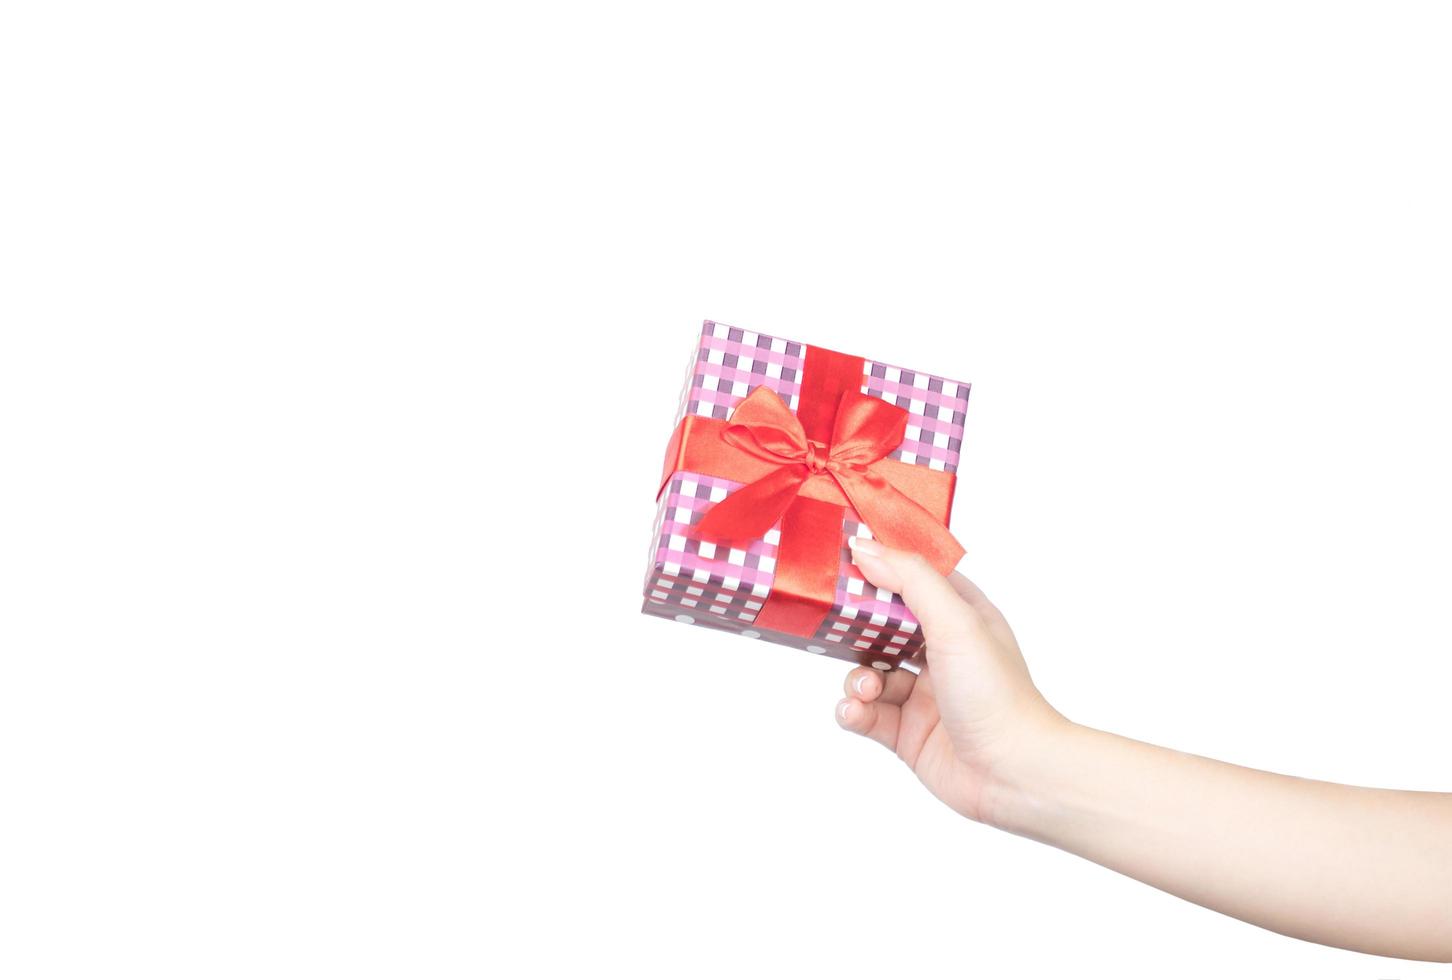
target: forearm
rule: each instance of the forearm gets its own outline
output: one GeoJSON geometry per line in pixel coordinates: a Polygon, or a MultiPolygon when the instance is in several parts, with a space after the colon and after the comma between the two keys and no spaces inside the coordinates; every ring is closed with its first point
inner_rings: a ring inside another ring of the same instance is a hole
{"type": "Polygon", "coordinates": [[[1452,961],[1452,794],[1404,792],[1337,785],[1263,772],[1169,750],[1063,722],[993,787],[990,821],[1014,833],[1044,841],[1199,904],[1285,934],[1325,944],[1398,957],[1452,961]]]}

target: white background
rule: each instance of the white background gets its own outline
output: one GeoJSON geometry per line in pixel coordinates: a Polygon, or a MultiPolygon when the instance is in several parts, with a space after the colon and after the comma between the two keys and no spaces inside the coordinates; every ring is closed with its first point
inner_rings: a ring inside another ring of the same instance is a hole
{"type": "Polygon", "coordinates": [[[658,465],[691,342],[703,317],[974,381],[955,526],[976,578],[1012,620],[1040,687],[1074,720],[1261,768],[1354,783],[1452,790],[1448,347],[1452,250],[1452,20],[1441,3],[1027,4],[7,4],[0,16],[0,570],[0,972],[8,977],[937,976],[1433,977],[1447,969],[1319,949],[1199,909],[1065,854],[962,821],[930,798],[889,754],[834,725],[842,664],[638,614],[658,465]]]}

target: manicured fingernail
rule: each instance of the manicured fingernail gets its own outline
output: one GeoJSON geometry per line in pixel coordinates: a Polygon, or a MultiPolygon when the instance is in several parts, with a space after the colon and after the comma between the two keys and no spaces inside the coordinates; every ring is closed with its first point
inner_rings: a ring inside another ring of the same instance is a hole
{"type": "Polygon", "coordinates": [[[851,703],[850,700],[844,700],[839,704],[837,713],[840,720],[845,723],[847,719],[847,713],[851,703]]]}
{"type": "Polygon", "coordinates": [[[871,557],[881,556],[881,549],[877,542],[871,539],[857,538],[856,536],[849,538],[849,547],[855,552],[871,557]]]}
{"type": "Polygon", "coordinates": [[[866,683],[870,675],[862,674],[856,678],[853,685],[855,690],[860,694],[865,696],[866,683]]]}

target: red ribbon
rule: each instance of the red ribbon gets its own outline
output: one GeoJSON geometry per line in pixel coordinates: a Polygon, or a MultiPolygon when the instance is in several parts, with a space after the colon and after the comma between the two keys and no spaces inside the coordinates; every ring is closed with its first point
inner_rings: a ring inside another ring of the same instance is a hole
{"type": "Polygon", "coordinates": [[[861,360],[809,346],[800,397],[800,416],[794,415],[771,388],[758,385],[737,405],[728,422],[687,416],[671,441],[662,488],[677,468],[740,480],[746,484],[712,507],[692,530],[701,538],[727,543],[757,540],[782,522],[772,590],[752,625],[808,637],[815,634],[834,603],[840,560],[843,504],[849,504],[885,545],[921,554],[944,575],[956,565],[964,550],[946,529],[953,475],[888,459],[903,440],[908,414],[904,409],[860,392],[861,360]]]}

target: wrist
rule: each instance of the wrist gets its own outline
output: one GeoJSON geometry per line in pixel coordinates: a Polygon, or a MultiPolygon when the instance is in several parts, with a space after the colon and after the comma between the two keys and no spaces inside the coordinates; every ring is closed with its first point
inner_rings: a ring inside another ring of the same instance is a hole
{"type": "Polygon", "coordinates": [[[1043,839],[1050,815],[1056,812],[1055,796],[1063,771],[1083,764],[1081,759],[1090,730],[1071,722],[1045,703],[1043,711],[1023,725],[1005,756],[994,769],[985,789],[982,822],[1020,836],[1043,839]]]}

